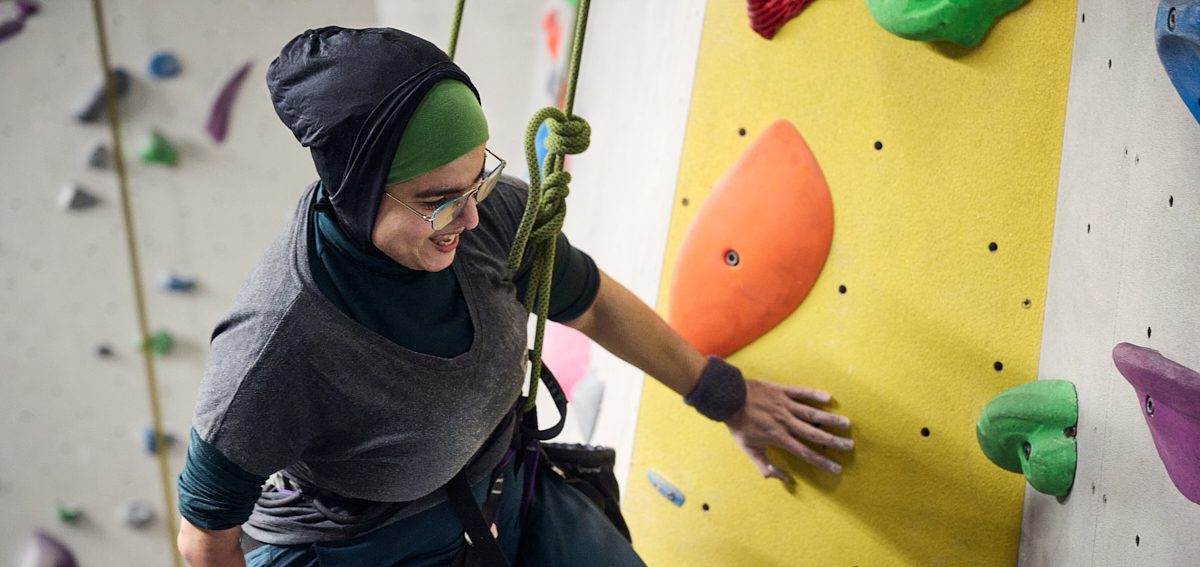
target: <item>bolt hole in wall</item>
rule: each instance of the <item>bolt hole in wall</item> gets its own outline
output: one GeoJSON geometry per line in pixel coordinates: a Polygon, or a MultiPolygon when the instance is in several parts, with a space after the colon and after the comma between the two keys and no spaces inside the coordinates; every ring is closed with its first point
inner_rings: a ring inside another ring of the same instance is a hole
{"type": "Polygon", "coordinates": [[[1004,366],[1002,362],[1001,361],[998,361],[994,362],[993,367],[996,372],[1000,372],[1003,370],[1004,366]]]}
{"type": "Polygon", "coordinates": [[[883,147],[883,143],[880,141],[875,141],[874,146],[875,150],[880,151],[881,151],[883,147]]]}
{"type": "Polygon", "coordinates": [[[923,427],[920,432],[921,436],[926,438],[930,437],[931,433],[930,429],[927,427],[923,427]]]}
{"type": "Polygon", "coordinates": [[[996,252],[998,249],[998,244],[995,242],[991,242],[988,246],[988,250],[991,252],[996,252]]]}

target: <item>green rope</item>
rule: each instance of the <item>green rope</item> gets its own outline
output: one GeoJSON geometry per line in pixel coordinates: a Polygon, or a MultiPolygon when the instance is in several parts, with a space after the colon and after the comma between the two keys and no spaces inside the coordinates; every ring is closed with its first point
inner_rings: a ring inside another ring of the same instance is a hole
{"type": "Polygon", "coordinates": [[[535,113],[527,128],[524,142],[530,180],[530,188],[525,210],[509,255],[509,265],[514,271],[521,266],[525,251],[531,247],[534,251],[530,280],[525,297],[525,308],[537,316],[534,346],[530,355],[531,369],[528,398],[525,411],[534,410],[541,373],[541,353],[549,305],[556,240],[565,219],[566,209],[565,199],[569,193],[570,174],[563,169],[566,154],[580,154],[587,149],[590,139],[590,126],[581,118],[572,114],[575,90],[579,71],[590,0],[580,0],[577,11],[564,111],[550,106],[535,113]],[[547,124],[548,134],[545,143],[547,154],[542,164],[538,164],[535,145],[536,134],[543,122],[547,124]]]}
{"type": "Polygon", "coordinates": [[[465,0],[458,0],[454,17],[452,24],[450,39],[447,53],[452,61],[455,57],[456,50],[465,2],[465,0]]]}

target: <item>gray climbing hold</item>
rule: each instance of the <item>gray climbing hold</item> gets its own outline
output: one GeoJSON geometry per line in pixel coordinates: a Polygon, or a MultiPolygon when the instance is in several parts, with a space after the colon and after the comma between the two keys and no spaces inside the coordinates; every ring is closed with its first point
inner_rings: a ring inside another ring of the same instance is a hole
{"type": "Polygon", "coordinates": [[[154,522],[156,514],[153,506],[145,501],[137,500],[126,503],[118,512],[121,520],[126,526],[136,529],[142,529],[147,527],[154,522]]]}
{"type": "Polygon", "coordinates": [[[110,167],[111,163],[111,153],[107,145],[103,143],[98,143],[93,147],[88,156],[87,161],[87,165],[92,168],[99,169],[106,169],[110,167]]]}
{"type": "Polygon", "coordinates": [[[574,411],[569,414],[574,415],[582,435],[586,442],[591,443],[599,415],[605,389],[605,383],[601,381],[593,368],[573,387],[571,403],[574,411]]]}
{"type": "Polygon", "coordinates": [[[78,564],[73,554],[67,546],[57,539],[40,529],[35,529],[27,542],[17,564],[18,567],[77,567],[78,564]]]}
{"type": "Polygon", "coordinates": [[[193,291],[196,285],[196,279],[184,277],[169,271],[160,274],[159,281],[160,288],[166,291],[177,293],[187,293],[193,291]]]}
{"type": "Polygon", "coordinates": [[[162,79],[175,77],[181,72],[181,64],[174,54],[164,51],[160,51],[153,55],[147,65],[147,71],[150,76],[156,79],[162,79]]]}
{"type": "MultiPolygon", "coordinates": [[[[76,113],[76,117],[80,122],[89,123],[97,122],[105,116],[105,87],[102,81],[85,105],[76,113]]],[[[132,79],[129,73],[122,68],[114,68],[110,75],[118,101],[124,98],[128,93],[132,79]]]]}
{"type": "Polygon", "coordinates": [[[105,344],[101,344],[96,347],[96,355],[101,358],[110,358],[113,354],[113,350],[109,345],[105,344]]]}
{"type": "Polygon", "coordinates": [[[63,188],[60,193],[58,199],[59,206],[64,210],[81,210],[93,207],[99,202],[99,199],[84,189],[78,183],[70,183],[63,188]]]}

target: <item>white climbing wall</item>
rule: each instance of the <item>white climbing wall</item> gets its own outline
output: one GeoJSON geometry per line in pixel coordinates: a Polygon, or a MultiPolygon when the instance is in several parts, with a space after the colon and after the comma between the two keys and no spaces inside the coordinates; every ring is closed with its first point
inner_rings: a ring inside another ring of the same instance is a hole
{"type": "Polygon", "coordinates": [[[1190,368],[1200,368],[1200,192],[1200,126],[1188,112],[1161,65],[1153,43],[1157,1],[1079,0],[1039,377],[1074,381],[1079,395],[1078,462],[1074,488],[1065,502],[1027,489],[1019,560],[1022,566],[1200,565],[1200,506],[1189,501],[1174,488],[1158,456],[1134,391],[1112,365],[1111,348],[1123,341],[1149,347],[1190,368]]]}
{"type": "MultiPolygon", "coordinates": [[[[136,334],[132,289],[113,172],[88,170],[83,161],[93,143],[110,139],[105,124],[80,126],[70,116],[101,78],[90,2],[46,1],[20,34],[0,44],[0,296],[0,426],[6,433],[0,440],[0,564],[10,564],[33,527],[44,527],[71,546],[82,565],[170,565],[168,541],[162,515],[164,508],[156,463],[143,449],[142,430],[150,421],[149,399],[141,363],[133,347],[136,334]],[[90,210],[64,213],[54,207],[59,187],[75,179],[99,196],[102,203],[90,210]],[[133,531],[117,521],[116,510],[130,499],[144,499],[158,510],[158,520],[144,531],[133,531]],[[75,528],[57,524],[55,500],[82,504],[87,519],[75,528]],[[101,361],[92,352],[98,343],[110,344],[116,356],[101,361]]],[[[310,158],[273,114],[263,76],[285,41],[307,28],[333,24],[359,27],[375,25],[374,5],[368,0],[269,2],[222,0],[165,3],[151,0],[104,0],[112,61],[129,69],[135,82],[122,108],[123,135],[152,328],[166,328],[176,336],[176,351],[157,362],[165,429],[182,440],[170,453],[171,482],[180,469],[197,387],[207,354],[208,337],[247,273],[284,221],[301,191],[315,176],[310,158]],[[224,145],[214,144],[202,130],[211,101],[229,75],[246,60],[254,63],[234,106],[231,129],[224,145]],[[156,127],[179,148],[179,164],[172,168],[139,164],[136,154],[146,133],[156,127]],[[184,65],[179,77],[163,81],[151,79],[144,68],[152,52],[171,49],[184,65]],[[168,268],[198,279],[198,288],[192,295],[170,295],[157,288],[158,273],[168,268]]],[[[2,2],[0,20],[11,15],[12,2],[2,2]]]]}

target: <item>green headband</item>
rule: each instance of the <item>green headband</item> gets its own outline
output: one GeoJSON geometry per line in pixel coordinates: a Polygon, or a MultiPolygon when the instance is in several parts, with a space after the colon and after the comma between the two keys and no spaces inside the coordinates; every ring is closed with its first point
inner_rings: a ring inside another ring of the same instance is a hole
{"type": "Polygon", "coordinates": [[[462,82],[448,79],[436,83],[417,106],[407,125],[396,150],[386,183],[389,185],[405,181],[448,164],[477,147],[486,143],[489,138],[488,125],[480,105],[472,90],[462,82]]]}

